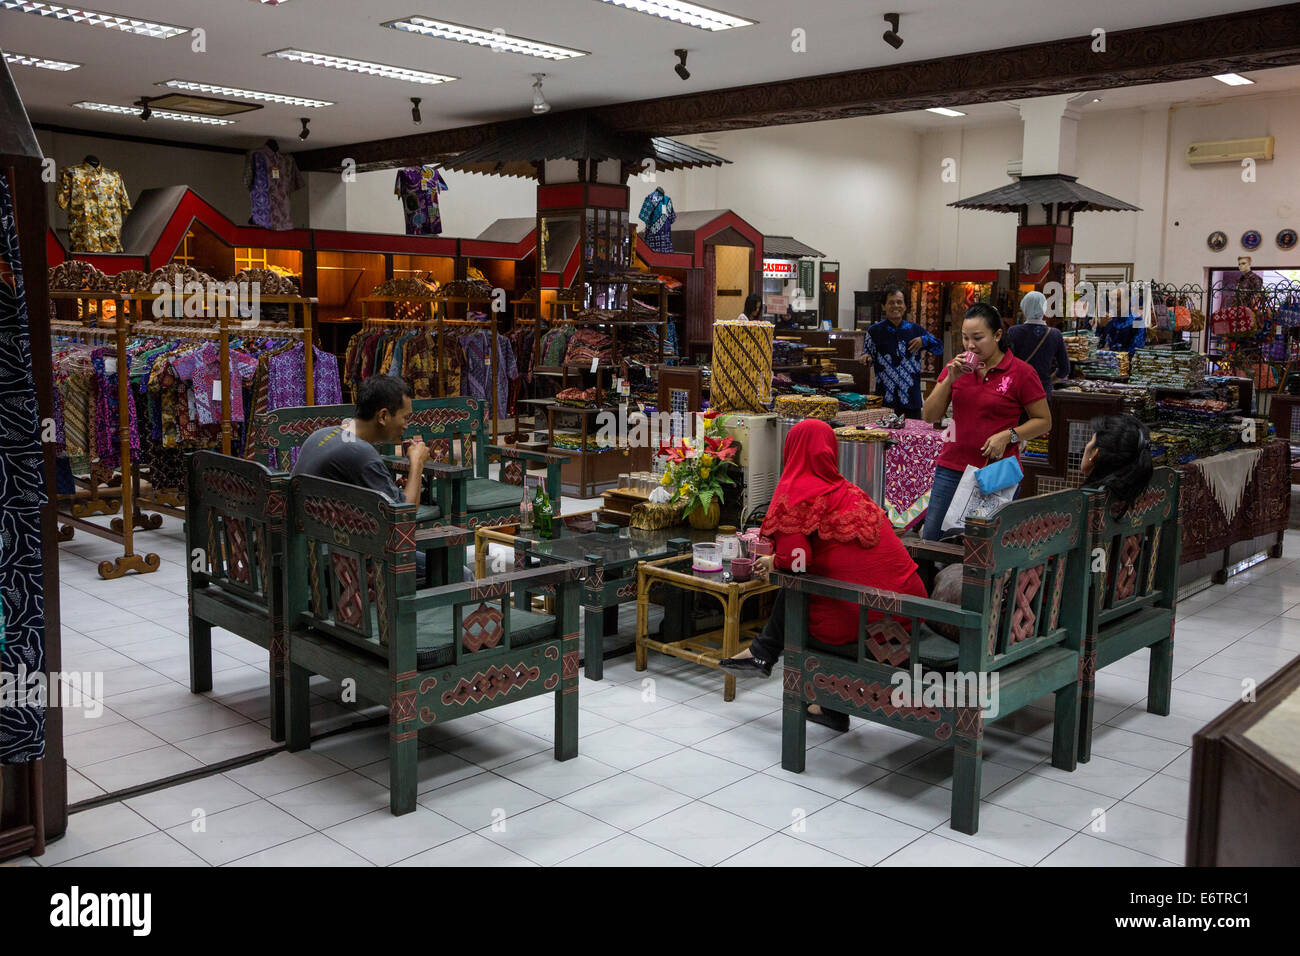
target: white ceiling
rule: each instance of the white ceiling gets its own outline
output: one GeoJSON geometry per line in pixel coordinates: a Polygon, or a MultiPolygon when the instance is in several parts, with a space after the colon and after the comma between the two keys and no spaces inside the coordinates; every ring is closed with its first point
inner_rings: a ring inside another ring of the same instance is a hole
{"type": "MultiPolygon", "coordinates": [[[[1078,96],[1075,107],[1084,116],[1105,112],[1141,108],[1192,105],[1208,105],[1240,97],[1294,92],[1300,89],[1300,65],[1245,73],[1254,82],[1250,85],[1228,86],[1210,77],[1199,79],[1104,90],[1078,96]]],[[[911,111],[890,115],[890,121],[913,129],[926,130],[949,128],[954,126],[977,127],[1019,122],[1021,114],[1012,103],[1003,102],[965,105],[958,108],[968,115],[961,117],[946,117],[925,111],[911,111]]]]}
{"type": "MultiPolygon", "coordinates": [[[[837,0],[710,0],[708,5],[758,21],[756,26],[711,33],[590,0],[364,0],[286,0],[275,7],[251,0],[91,0],[92,9],[206,30],[206,52],[194,53],[189,35],[160,40],[12,11],[0,11],[0,44],[5,50],[83,63],[84,67],[63,74],[19,65],[10,67],[33,121],[81,129],[246,147],[273,135],[294,144],[301,116],[312,117],[309,147],[316,148],[529,115],[533,72],[546,72],[545,95],[555,109],[577,108],[837,72],[1090,34],[1099,25],[1111,31],[1282,4],[1288,0],[1180,0],[1175,4],[1111,0],[1045,5],[1038,0],[981,0],[977,13],[971,0],[869,0],[864,5],[837,0]],[[269,104],[226,127],[206,127],[75,110],[70,104],[84,99],[123,105],[166,91],[154,84],[173,78],[332,100],[338,105],[314,110],[269,104]],[[385,29],[380,23],[417,13],[589,51],[592,55],[558,63],[385,29]],[[439,86],[425,86],[265,58],[264,53],[290,47],[448,74],[462,78],[439,86]],[[904,46],[896,52],[881,40],[883,11],[901,11],[904,46]],[[683,83],[673,71],[675,47],[688,48],[691,79],[683,83]],[[423,126],[417,128],[410,119],[410,96],[422,97],[423,126]],[[791,32],[806,30],[807,53],[791,52],[791,32]]],[[[1009,117],[1006,105],[972,106],[970,122],[1009,117]]],[[[1101,108],[1118,108],[1126,96],[1145,97],[1147,88],[1103,92],[1101,108]]],[[[1167,85],[1189,89],[1211,83],[1216,96],[1232,95],[1230,89],[1208,80],[1167,85]]],[[[949,122],[941,117],[921,113],[926,126],[949,122]]]]}

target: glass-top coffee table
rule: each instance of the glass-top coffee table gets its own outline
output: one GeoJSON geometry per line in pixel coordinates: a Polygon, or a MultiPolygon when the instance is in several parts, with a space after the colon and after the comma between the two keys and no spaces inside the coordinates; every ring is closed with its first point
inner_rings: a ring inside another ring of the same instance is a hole
{"type": "MultiPolygon", "coordinates": [[[[591,680],[602,680],[605,637],[617,632],[618,606],[637,599],[636,567],[640,562],[655,561],[689,552],[694,541],[713,541],[717,532],[680,527],[654,531],[621,528],[611,525],[598,525],[596,532],[544,539],[525,534],[510,535],[484,528],[475,529],[476,576],[482,578],[488,575],[487,545],[493,542],[514,548],[514,568],[525,568],[530,557],[549,563],[585,561],[591,564],[583,593],[584,673],[591,680]]],[[[490,569],[496,574],[509,569],[503,567],[490,569]]]]}

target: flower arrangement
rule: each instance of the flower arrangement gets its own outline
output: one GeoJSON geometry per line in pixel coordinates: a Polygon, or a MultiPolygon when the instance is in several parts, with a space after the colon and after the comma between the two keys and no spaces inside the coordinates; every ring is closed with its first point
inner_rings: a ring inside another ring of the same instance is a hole
{"type": "Polygon", "coordinates": [[[687,515],[698,509],[707,512],[715,501],[720,509],[724,491],[723,486],[735,484],[729,473],[740,448],[733,439],[725,434],[719,411],[701,414],[702,428],[697,428],[696,438],[679,438],[676,443],[666,443],[660,446],[658,454],[668,459],[668,467],[661,481],[664,486],[676,489],[671,500],[682,504],[687,515]]]}

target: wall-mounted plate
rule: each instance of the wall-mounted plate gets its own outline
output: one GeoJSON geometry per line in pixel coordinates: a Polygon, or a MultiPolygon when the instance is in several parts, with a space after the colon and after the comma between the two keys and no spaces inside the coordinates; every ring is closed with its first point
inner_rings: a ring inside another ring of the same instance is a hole
{"type": "Polygon", "coordinates": [[[1250,230],[1242,234],[1241,241],[1242,246],[1248,250],[1254,250],[1258,248],[1262,241],[1262,235],[1256,230],[1250,230]]]}
{"type": "Polygon", "coordinates": [[[1228,238],[1225,232],[1221,231],[1214,231],[1207,238],[1207,246],[1213,251],[1218,252],[1223,250],[1226,246],[1228,242],[1228,238]]]}
{"type": "Polygon", "coordinates": [[[1296,247],[1298,238],[1296,230],[1287,228],[1279,231],[1276,237],[1276,243],[1279,249],[1286,250],[1290,250],[1296,247]]]}

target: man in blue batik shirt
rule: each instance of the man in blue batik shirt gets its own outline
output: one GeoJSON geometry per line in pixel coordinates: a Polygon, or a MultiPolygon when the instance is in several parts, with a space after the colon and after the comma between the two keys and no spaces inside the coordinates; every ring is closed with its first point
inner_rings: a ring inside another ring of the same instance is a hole
{"type": "Polygon", "coordinates": [[[903,290],[896,285],[887,285],[884,290],[883,311],[886,318],[868,328],[865,357],[875,366],[875,393],[883,397],[884,404],[897,413],[910,418],[921,418],[922,399],[920,387],[921,364],[919,352],[924,349],[938,356],[943,356],[943,344],[914,322],[905,320],[906,302],[903,290]]]}
{"type": "Polygon", "coordinates": [[[1138,316],[1131,314],[1122,317],[1118,316],[1111,318],[1104,315],[1097,320],[1098,349],[1131,354],[1137,349],[1145,347],[1145,328],[1138,316]]]}

